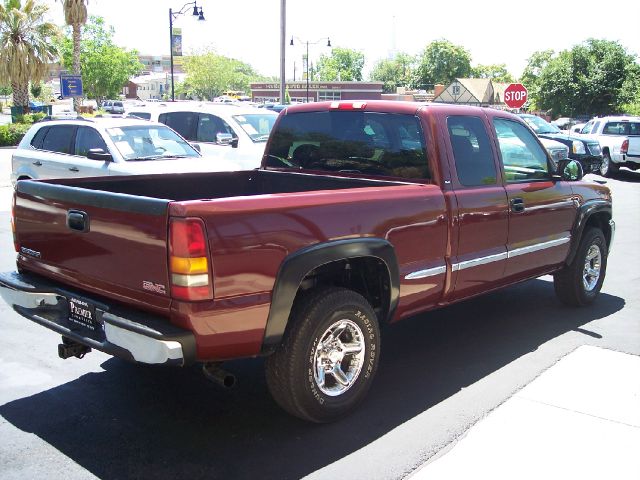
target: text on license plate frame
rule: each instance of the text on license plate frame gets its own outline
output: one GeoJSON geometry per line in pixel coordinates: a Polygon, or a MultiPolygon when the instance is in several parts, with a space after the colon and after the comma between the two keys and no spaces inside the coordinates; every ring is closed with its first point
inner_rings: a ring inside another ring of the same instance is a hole
{"type": "Polygon", "coordinates": [[[99,332],[99,325],[96,316],[96,309],[95,305],[91,303],[76,297],[68,297],[69,314],[68,319],[74,325],[78,325],[94,332],[99,332]]]}

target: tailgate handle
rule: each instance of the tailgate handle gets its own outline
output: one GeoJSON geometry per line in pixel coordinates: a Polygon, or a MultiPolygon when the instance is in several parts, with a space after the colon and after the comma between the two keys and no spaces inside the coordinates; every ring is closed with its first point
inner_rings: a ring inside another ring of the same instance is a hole
{"type": "Polygon", "coordinates": [[[85,212],[74,210],[69,210],[67,213],[67,227],[74,231],[85,232],[89,232],[89,215],[85,212]]]}

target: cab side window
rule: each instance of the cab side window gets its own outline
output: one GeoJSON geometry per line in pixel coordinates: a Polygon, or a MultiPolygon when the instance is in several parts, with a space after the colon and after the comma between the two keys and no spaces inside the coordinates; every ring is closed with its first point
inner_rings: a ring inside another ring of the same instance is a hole
{"type": "Polygon", "coordinates": [[[75,155],[84,156],[86,157],[90,149],[99,148],[103,149],[106,152],[108,152],[107,146],[101,136],[95,129],[88,127],[79,127],[76,135],[75,146],[75,155]]]}
{"type": "Polygon", "coordinates": [[[196,123],[198,114],[190,112],[170,112],[159,115],[159,122],[165,124],[174,130],[187,140],[196,140],[196,123]]]}
{"type": "Polygon", "coordinates": [[[238,137],[237,136],[230,126],[222,119],[214,115],[201,113],[199,116],[197,131],[196,140],[202,142],[217,142],[217,133],[225,133],[230,134],[234,137],[238,137]]]}
{"type": "Polygon", "coordinates": [[[76,126],[68,125],[54,125],[49,128],[43,140],[42,149],[48,151],[66,154],[70,154],[72,152],[73,144],[73,138],[76,130],[76,126]]]}
{"type": "Polygon", "coordinates": [[[490,142],[483,122],[479,117],[467,116],[449,116],[447,121],[448,130],[453,151],[456,170],[458,179],[462,185],[467,186],[496,185],[497,181],[497,174],[490,142]]]}
{"type": "Polygon", "coordinates": [[[493,122],[500,149],[501,160],[504,168],[505,180],[509,183],[545,179],[549,179],[549,168],[546,152],[529,129],[518,122],[501,118],[495,118],[493,122]]]}

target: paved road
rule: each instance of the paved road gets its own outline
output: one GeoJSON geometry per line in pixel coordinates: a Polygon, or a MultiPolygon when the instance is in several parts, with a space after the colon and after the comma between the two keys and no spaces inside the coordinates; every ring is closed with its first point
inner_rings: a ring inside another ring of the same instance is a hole
{"type": "MultiPolygon", "coordinates": [[[[617,234],[603,293],[596,304],[586,309],[572,309],[559,305],[548,276],[432,313],[420,315],[385,330],[379,374],[365,403],[351,416],[333,425],[309,425],[284,414],[267,395],[261,360],[231,362],[227,367],[239,377],[238,388],[227,392],[206,381],[196,369],[181,370],[133,366],[95,351],[82,360],[59,360],[56,353],[57,335],[26,321],[0,303],[0,474],[3,480],[60,476],[70,479],[173,478],[332,479],[336,478],[401,479],[463,434],[468,428],[578,346],[589,345],[640,355],[640,300],[638,294],[640,252],[637,246],[640,230],[640,173],[626,172],[608,183],[614,191],[617,234]]],[[[14,258],[8,219],[10,188],[0,186],[0,271],[13,270],[14,258]]],[[[0,151],[0,173],[6,166],[6,152],[0,151]]]]}

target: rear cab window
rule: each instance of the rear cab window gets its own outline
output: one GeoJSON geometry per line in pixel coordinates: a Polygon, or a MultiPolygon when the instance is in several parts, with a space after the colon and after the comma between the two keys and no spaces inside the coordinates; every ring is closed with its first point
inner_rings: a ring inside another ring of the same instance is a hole
{"type": "Polygon", "coordinates": [[[454,116],[447,117],[447,126],[454,157],[454,161],[458,179],[461,185],[470,187],[488,185],[495,185],[497,181],[497,173],[490,141],[483,122],[481,118],[472,116],[454,116]]]}
{"type": "Polygon", "coordinates": [[[274,131],[267,157],[267,167],[360,174],[389,177],[397,177],[410,180],[427,180],[431,178],[426,151],[424,136],[418,117],[412,115],[356,111],[326,111],[293,113],[282,117],[276,131],[274,131]]]}

